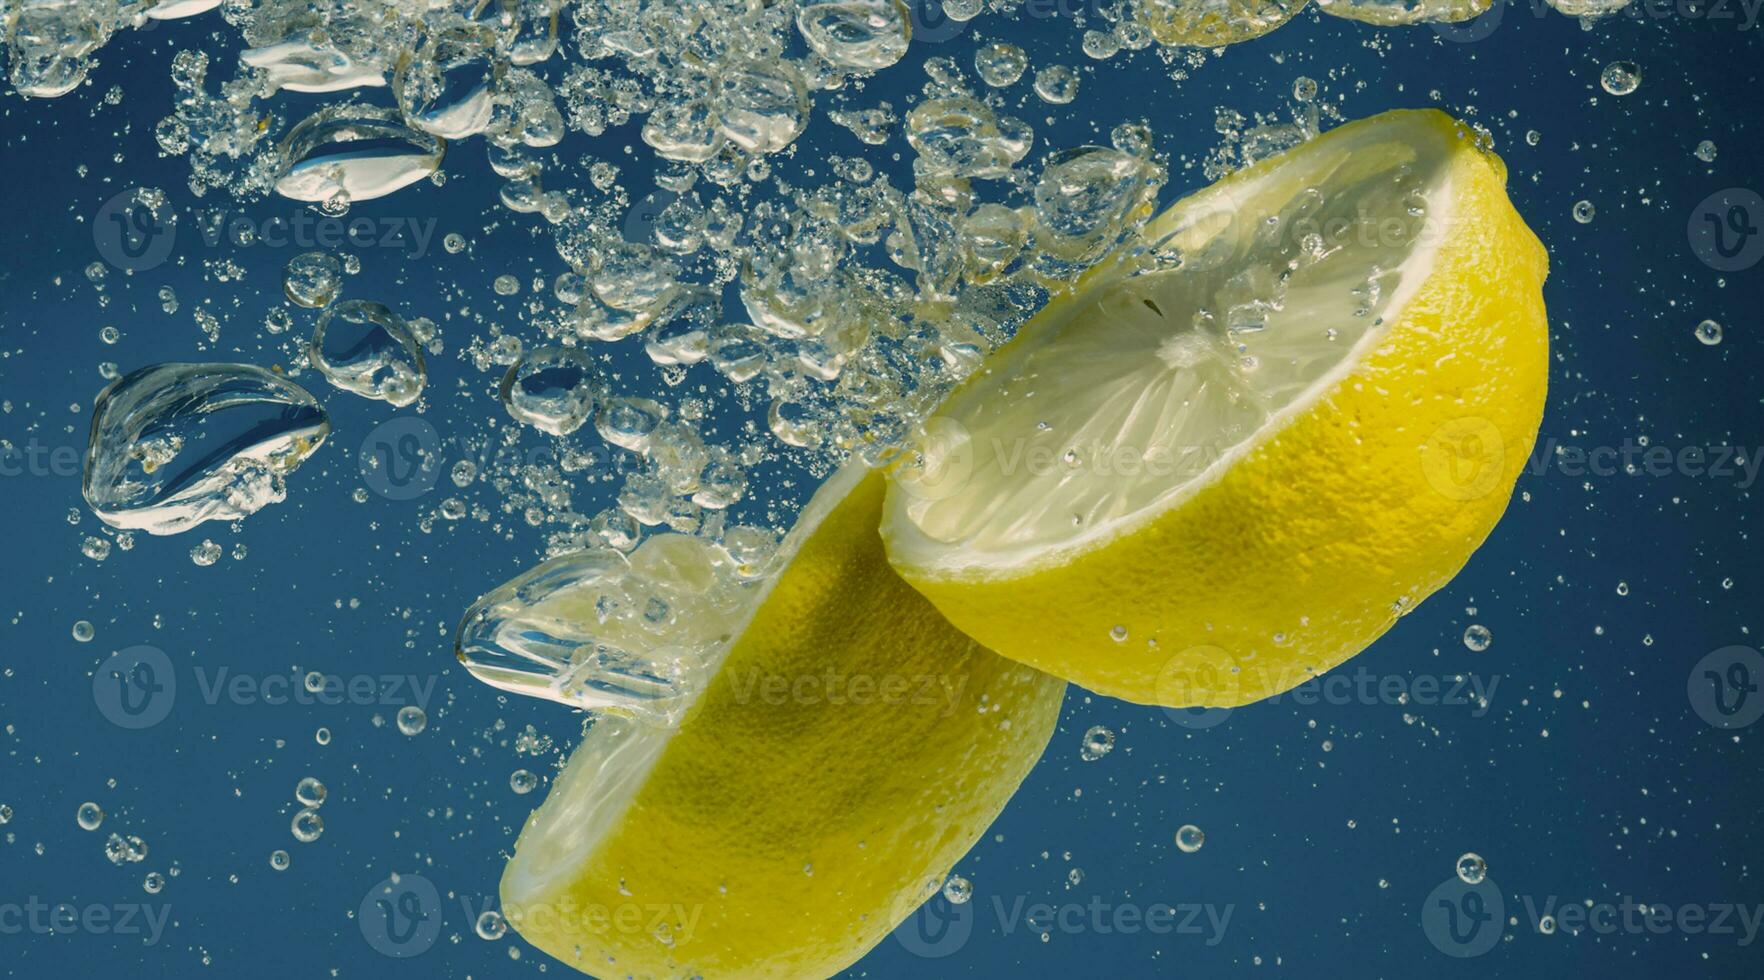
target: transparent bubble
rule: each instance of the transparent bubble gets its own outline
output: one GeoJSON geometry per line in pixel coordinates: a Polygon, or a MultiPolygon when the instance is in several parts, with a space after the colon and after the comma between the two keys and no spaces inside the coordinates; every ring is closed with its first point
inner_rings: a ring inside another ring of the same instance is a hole
{"type": "Polygon", "coordinates": [[[1492,641],[1492,633],[1487,627],[1477,624],[1473,624],[1465,629],[1463,636],[1463,643],[1469,649],[1476,652],[1481,652],[1488,649],[1492,641]]]}
{"type": "Polygon", "coordinates": [[[1114,746],[1115,736],[1113,731],[1103,726],[1091,726],[1083,735],[1080,756],[1084,762],[1097,761],[1111,752],[1114,746]]]}
{"type": "Polygon", "coordinates": [[[1467,852],[1458,858],[1456,865],[1456,874],[1464,883],[1472,885],[1480,884],[1487,876],[1487,866],[1485,860],[1479,855],[1473,852],[1467,852]]]}
{"type": "Polygon", "coordinates": [[[966,904],[971,899],[973,890],[971,882],[967,879],[958,875],[951,875],[945,884],[943,890],[943,895],[948,902],[954,905],[966,904]]]}
{"type": "Polygon", "coordinates": [[[71,631],[73,639],[81,643],[90,642],[95,636],[95,628],[89,621],[79,620],[74,623],[71,631]]]}
{"type": "Polygon", "coordinates": [[[273,850],[269,857],[270,866],[277,871],[285,871],[290,867],[291,863],[290,855],[286,850],[280,849],[273,850]]]}
{"type": "Polygon", "coordinates": [[[396,716],[396,724],[399,731],[406,736],[414,736],[420,733],[426,728],[427,722],[426,712],[421,707],[414,705],[407,705],[400,708],[396,716]]]}
{"type": "Polygon", "coordinates": [[[295,795],[296,800],[306,807],[316,808],[322,806],[327,796],[327,789],[323,783],[315,777],[308,776],[302,778],[296,786],[295,795]]]}
{"type": "Polygon", "coordinates": [[[80,828],[87,831],[95,831],[100,827],[105,817],[103,809],[96,802],[86,802],[79,805],[76,816],[77,823],[80,828]]]}
{"type": "Polygon", "coordinates": [[[516,419],[551,435],[567,435],[579,429],[591,416],[603,383],[587,352],[579,348],[555,346],[538,348],[528,352],[510,367],[501,384],[500,397],[509,414],[516,419]]]}
{"type": "Polygon", "coordinates": [[[884,68],[900,60],[907,51],[911,33],[911,24],[905,7],[896,0],[801,0],[797,8],[796,22],[798,29],[812,50],[831,64],[844,68],[871,70],[884,68]]]}
{"type": "Polygon", "coordinates": [[[308,350],[313,364],[334,387],[400,407],[412,404],[421,396],[426,380],[426,365],[422,350],[406,320],[380,303],[352,299],[329,306],[320,317],[308,350]]]}
{"type": "Polygon", "coordinates": [[[1066,65],[1049,65],[1037,72],[1034,81],[1034,91],[1044,101],[1051,104],[1060,105],[1068,104],[1076,99],[1079,87],[1078,73],[1066,65]]]}
{"type": "Polygon", "coordinates": [[[1709,346],[1719,345],[1722,341],[1724,332],[1721,324],[1717,321],[1705,319],[1697,325],[1695,332],[1697,339],[1703,344],[1709,346]]]}
{"type": "Polygon", "coordinates": [[[1590,201],[1582,200],[1574,204],[1572,210],[1572,216],[1575,221],[1582,224],[1588,224],[1593,220],[1596,214],[1596,208],[1590,201]]]}
{"type": "Polygon", "coordinates": [[[1175,836],[1175,841],[1179,850],[1184,853],[1194,853],[1201,849],[1205,841],[1205,835],[1201,828],[1192,824],[1185,824],[1178,829],[1175,836]]]}
{"type": "Polygon", "coordinates": [[[493,941],[502,939],[507,933],[507,923],[504,917],[495,910],[486,910],[477,917],[474,925],[474,929],[477,935],[484,940],[493,941]]]}
{"type": "Polygon", "coordinates": [[[987,86],[1002,88],[1012,85],[1021,79],[1028,66],[1028,58],[1023,49],[1013,44],[1002,42],[992,42],[979,47],[974,55],[975,70],[987,86]]]}
{"type": "Polygon", "coordinates": [[[1606,66],[1600,74],[1600,83],[1603,90],[1612,95],[1625,96],[1635,92],[1641,83],[1641,72],[1639,66],[1631,61],[1617,61],[1606,66]]]}
{"type": "Polygon", "coordinates": [[[539,779],[535,774],[525,769],[517,769],[510,775],[510,785],[514,792],[521,795],[529,793],[538,786],[539,779]]]}
{"type": "Polygon", "coordinates": [[[315,842],[324,832],[324,821],[317,808],[307,807],[296,812],[291,822],[291,830],[294,837],[302,843],[315,842]]]}

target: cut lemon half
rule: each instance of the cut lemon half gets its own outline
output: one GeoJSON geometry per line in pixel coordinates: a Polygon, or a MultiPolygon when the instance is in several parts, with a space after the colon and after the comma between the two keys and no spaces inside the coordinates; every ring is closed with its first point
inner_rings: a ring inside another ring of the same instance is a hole
{"type": "MultiPolygon", "coordinates": [[[[720,632],[708,679],[675,728],[646,722],[646,712],[599,717],[521,834],[500,886],[504,913],[526,940],[580,971],[602,977],[803,977],[832,975],[857,960],[922,903],[1000,811],[1041,753],[1056,724],[1064,683],[984,650],[952,627],[888,567],[877,531],[885,485],[878,474],[848,467],[820,490],[783,546],[782,567],[740,617],[730,618],[721,600],[694,613],[689,586],[676,596],[685,647],[720,632]]],[[[544,599],[522,620],[530,625],[596,622],[614,589],[596,572],[583,590],[546,586],[544,599]]],[[[622,628],[620,663],[657,644],[622,628]]],[[[625,693],[655,689],[622,672],[625,693]]]]}
{"type": "Polygon", "coordinates": [[[1239,705],[1286,690],[1358,653],[1462,567],[1497,522],[1539,427],[1547,383],[1546,253],[1506,198],[1504,165],[1464,127],[1438,111],[1396,111],[1348,125],[1243,170],[1179,203],[1146,227],[1143,247],[1087,273],[1072,292],[1054,300],[949,398],[926,428],[924,444],[894,473],[881,529],[894,567],[954,623],[987,647],[1106,695],[1171,707],[1239,705]]]}

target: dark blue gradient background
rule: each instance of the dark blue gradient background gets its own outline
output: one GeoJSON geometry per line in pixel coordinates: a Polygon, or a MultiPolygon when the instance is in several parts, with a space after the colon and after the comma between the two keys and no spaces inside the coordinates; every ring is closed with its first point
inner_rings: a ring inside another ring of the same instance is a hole
{"type": "MultiPolygon", "coordinates": [[[[1758,489],[1740,476],[1571,474],[1546,466],[1525,475],[1503,522],[1459,577],[1343,670],[1402,680],[1470,674],[1496,685],[1486,714],[1465,705],[1276,702],[1247,707],[1205,730],[1073,688],[1049,753],[987,837],[955,869],[974,881],[972,935],[949,956],[928,960],[891,937],[852,970],[854,976],[1753,977],[1764,975],[1764,941],[1678,932],[1539,935],[1519,896],[1562,903],[1764,904],[1759,732],[1711,729],[1690,708],[1686,678],[1703,655],[1730,644],[1759,645],[1758,489]],[[1486,956],[1458,961],[1431,946],[1420,922],[1423,902],[1465,850],[1484,855],[1516,921],[1486,956]],[[1230,920],[1222,935],[1100,931],[1084,915],[1040,933],[997,915],[1019,904],[1205,904],[1230,920]],[[1080,735],[1099,723],[1118,733],[1111,756],[1081,762],[1080,735]],[[1177,853],[1172,834],[1191,821],[1208,833],[1199,854],[1177,853]],[[1474,654],[1459,639],[1471,622],[1490,627],[1494,645],[1474,654]]],[[[516,756],[513,737],[529,724],[569,746],[581,720],[549,704],[511,703],[454,665],[448,636],[474,597],[536,560],[543,536],[478,488],[494,519],[419,526],[453,487],[410,501],[352,501],[363,439],[395,411],[327,388],[304,377],[333,413],[333,440],[290,481],[290,498],[232,529],[218,524],[88,561],[78,541],[97,530],[71,468],[12,466],[0,482],[7,522],[0,585],[0,798],[15,814],[0,830],[0,905],[153,903],[170,915],[157,946],[128,935],[0,931],[0,976],[507,978],[568,971],[514,936],[484,942],[466,912],[490,901],[514,834],[542,794],[514,795],[508,773],[523,766],[548,775],[550,759],[516,756]],[[427,731],[409,739],[391,724],[398,705],[206,704],[192,678],[195,667],[268,677],[316,669],[343,675],[413,674],[434,684],[427,731]],[[167,651],[181,673],[171,717],[142,732],[112,726],[94,706],[91,676],[109,652],[143,642],[167,651]],[[393,872],[425,877],[443,898],[440,941],[408,961],[376,953],[354,916],[371,886],[393,872]],[[295,782],[310,773],[329,785],[323,838],[299,845],[288,832],[295,782]],[[147,840],[147,860],[117,868],[102,853],[112,830],[147,840]],[[187,553],[204,536],[250,555],[197,568],[187,553]],[[74,823],[85,799],[110,814],[95,835],[74,823]],[[142,875],[177,867],[162,893],[146,895],[142,875]],[[89,645],[69,636],[80,618],[97,626],[89,645]],[[268,866],[277,847],[294,855],[288,872],[268,866]]],[[[1764,191],[1764,37],[1731,18],[1617,17],[1584,32],[1573,19],[1514,5],[1485,39],[1459,44],[1428,28],[1378,30],[1308,12],[1271,37],[1228,49],[1174,83],[1153,50],[1088,63],[1071,19],[981,17],[951,40],[922,44],[853,101],[905,106],[927,56],[970,64],[977,36],[1023,43],[1033,61],[1086,65],[1077,103],[1015,110],[1036,127],[1036,151],[1105,139],[1116,122],[1146,117],[1173,165],[1167,200],[1201,185],[1216,107],[1282,112],[1296,76],[1312,76],[1350,118],[1394,107],[1441,106],[1489,128],[1509,166],[1512,198],[1551,251],[1552,388],[1542,436],[1569,445],[1764,445],[1760,379],[1764,265],[1721,274],[1696,259],[1685,232],[1699,201],[1725,187],[1764,191]],[[1598,91],[1600,68],[1622,58],[1642,66],[1641,90],[1623,99],[1598,91]],[[1721,346],[1699,345],[1692,330],[1705,317],[1727,326],[1721,346]],[[1590,225],[1569,216],[1581,198],[1598,208],[1590,225]],[[1705,138],[1720,148],[1712,165],[1691,152],[1705,138]]],[[[170,107],[169,58],[181,46],[226,51],[211,15],[116,38],[88,86],[53,103],[0,96],[0,439],[69,457],[83,450],[101,361],[276,361],[279,342],[260,330],[292,248],[208,246],[187,221],[167,265],[129,277],[110,271],[104,308],[82,270],[98,258],[91,226],[105,200],[136,184],[162,186],[180,210],[218,204],[259,219],[296,214],[290,203],[192,199],[184,160],[159,158],[151,130],[170,107]],[[190,315],[200,305],[224,322],[210,347],[190,315]],[[219,284],[204,271],[230,260],[244,280],[219,284]],[[172,285],[182,308],[166,316],[155,294],[172,285]]],[[[479,141],[448,157],[449,181],[358,205],[350,216],[438,218],[429,256],[366,248],[347,292],[442,322],[448,353],[431,358],[427,419],[449,445],[497,415],[494,380],[458,358],[475,329],[464,307],[515,330],[518,317],[490,280],[561,272],[541,221],[500,210],[479,141]],[[474,240],[467,254],[439,250],[449,230],[474,240]]],[[[809,134],[778,172],[803,175],[831,153],[864,154],[904,185],[904,142],[869,151],[824,119],[825,95],[809,134]]],[[[593,141],[574,133],[555,152],[617,161],[639,197],[648,186],[648,153],[631,125],[593,141]]],[[[802,500],[813,482],[779,468],[759,481],[756,496],[802,500]]],[[[614,481],[577,484],[575,509],[591,514],[613,500],[614,481]]],[[[660,384],[630,341],[627,379],[660,384]]],[[[707,366],[686,383],[719,387],[707,366]]]]}

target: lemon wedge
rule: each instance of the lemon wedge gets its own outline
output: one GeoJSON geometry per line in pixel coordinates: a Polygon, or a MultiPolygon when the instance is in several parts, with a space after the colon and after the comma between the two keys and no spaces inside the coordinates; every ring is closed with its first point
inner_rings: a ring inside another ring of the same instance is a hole
{"type": "Polygon", "coordinates": [[[1141,246],[1095,268],[1037,315],[948,399],[893,477],[881,528],[891,561],[950,621],[990,649],[1106,695],[1175,707],[1240,705],[1286,690],[1352,657],[1458,572],[1498,521],[1535,438],[1546,396],[1545,251],[1507,200],[1504,165],[1465,127],[1438,111],[1396,111],[1343,126],[1234,174],[1149,222],[1141,246]]]}
{"type": "MultiPolygon", "coordinates": [[[[1064,683],[984,650],[952,627],[889,569],[877,531],[885,483],[875,472],[847,467],[819,491],[780,550],[780,569],[739,616],[702,576],[682,539],[661,539],[662,557],[633,555],[637,579],[686,581],[673,597],[683,649],[720,638],[704,681],[673,727],[663,723],[681,690],[653,669],[596,672],[600,697],[616,675],[620,705],[642,709],[601,712],[521,834],[500,886],[504,914],[526,940],[580,971],[602,977],[800,977],[832,975],[857,960],[940,887],[948,871],[997,815],[1042,752],[1057,720],[1064,683]],[[710,605],[693,609],[695,592],[710,605]]],[[[519,619],[531,655],[537,633],[597,622],[616,589],[596,570],[579,590],[546,583],[541,601],[519,619]]],[[[620,627],[618,665],[662,648],[667,640],[620,627]]],[[[522,689],[511,660],[500,665],[500,683],[522,689]]]]}

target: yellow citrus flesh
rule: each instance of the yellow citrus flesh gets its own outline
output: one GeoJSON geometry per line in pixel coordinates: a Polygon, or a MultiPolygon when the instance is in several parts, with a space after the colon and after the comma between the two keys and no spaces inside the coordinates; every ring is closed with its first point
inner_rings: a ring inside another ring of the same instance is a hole
{"type": "Polygon", "coordinates": [[[1326,14],[1378,26],[1402,26],[1426,23],[1456,23],[1472,19],[1489,10],[1493,0],[1318,0],[1319,8],[1326,14]]]}
{"type": "Polygon", "coordinates": [[[1305,7],[1309,0],[1145,0],[1138,7],[1142,21],[1160,43],[1173,46],[1220,47],[1262,36],[1285,24],[1305,7]]]}
{"type": "Polygon", "coordinates": [[[1186,258],[1193,268],[1128,274],[1094,269],[1071,296],[1054,301],[947,401],[933,425],[955,431],[927,449],[919,467],[893,478],[881,529],[896,569],[960,628],[991,649],[1106,695],[1169,706],[1236,706],[1282,692],[1358,653],[1460,570],[1497,522],[1537,435],[1547,384],[1546,253],[1506,198],[1504,166],[1468,130],[1440,112],[1394,112],[1347,125],[1237,173],[1171,208],[1145,231],[1153,249],[1186,258]],[[1068,431],[1134,439],[1144,448],[1170,433],[1200,461],[1186,472],[1164,474],[1010,469],[1015,446],[1057,450],[1068,431]],[[1260,283],[1268,255],[1290,280],[1280,307],[1238,333],[1212,325],[1226,317],[1217,296],[1260,283]],[[1294,227],[1303,214],[1349,218],[1314,241],[1294,227]]]}
{"type": "Polygon", "coordinates": [[[603,977],[825,977],[855,962],[928,897],[999,812],[1044,749],[1057,719],[1064,683],[985,650],[954,629],[889,568],[877,530],[885,489],[880,475],[847,469],[824,486],[793,534],[794,555],[731,644],[709,684],[675,731],[612,718],[597,722],[523,832],[501,886],[505,912],[525,939],[580,971],[603,977]]]}

